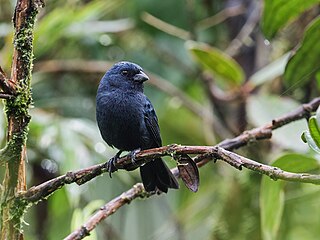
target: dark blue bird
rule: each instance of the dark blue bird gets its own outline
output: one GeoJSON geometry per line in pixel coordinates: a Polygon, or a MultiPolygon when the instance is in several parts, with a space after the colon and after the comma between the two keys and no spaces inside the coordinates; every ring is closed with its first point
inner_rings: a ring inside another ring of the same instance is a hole
{"type": "MultiPolygon", "coordinates": [[[[129,62],[119,62],[112,66],[106,73],[101,80],[98,90],[96,100],[96,115],[97,121],[102,137],[107,144],[120,150],[112,161],[120,156],[122,151],[132,151],[133,155],[136,150],[143,150],[162,146],[158,121],[155,111],[150,101],[143,93],[143,83],[149,79],[141,67],[136,64],[129,62]]],[[[178,182],[161,158],[157,158],[152,161],[140,167],[140,172],[143,184],[147,192],[159,190],[163,192],[167,192],[169,188],[179,188],[178,182]]],[[[108,163],[113,165],[113,162],[108,163]]]]}

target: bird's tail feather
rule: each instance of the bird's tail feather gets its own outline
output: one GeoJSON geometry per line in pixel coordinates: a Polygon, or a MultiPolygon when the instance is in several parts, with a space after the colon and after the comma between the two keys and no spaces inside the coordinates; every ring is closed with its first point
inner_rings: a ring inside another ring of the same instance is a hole
{"type": "Polygon", "coordinates": [[[176,178],[174,176],[170,170],[166,165],[161,158],[158,158],[153,161],[149,162],[144,165],[140,167],[140,172],[142,180],[144,187],[147,192],[156,191],[154,190],[159,189],[161,191],[166,193],[168,190],[168,188],[172,188],[176,189],[180,188],[176,178]]]}

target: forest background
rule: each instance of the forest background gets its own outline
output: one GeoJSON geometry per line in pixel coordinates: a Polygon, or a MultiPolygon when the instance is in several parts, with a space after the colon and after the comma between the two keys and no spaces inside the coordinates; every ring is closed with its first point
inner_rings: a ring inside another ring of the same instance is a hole
{"type": "MultiPolygon", "coordinates": [[[[61,1],[46,1],[44,6],[39,11],[34,29],[32,87],[33,106],[30,110],[31,119],[27,141],[27,159],[26,166],[27,186],[31,187],[68,172],[104,162],[113,156],[116,150],[106,146],[99,134],[95,119],[95,95],[98,84],[105,71],[115,62],[122,60],[132,61],[142,66],[151,79],[146,85],[145,92],[152,102],[157,112],[164,146],[172,143],[195,146],[213,146],[226,139],[232,139],[247,130],[267,124],[277,117],[284,116],[319,96],[320,82],[320,46],[317,42],[320,36],[319,1],[292,1],[214,0],[197,1],[191,0],[165,1],[79,0],[61,1]]],[[[133,201],[99,224],[86,239],[277,239],[317,239],[320,233],[319,186],[305,183],[293,183],[281,180],[275,181],[254,171],[246,169],[240,171],[221,161],[200,167],[200,185],[198,193],[192,193],[181,183],[181,189],[168,191],[170,193],[133,201]]],[[[62,239],[86,222],[93,213],[107,202],[129,189],[140,180],[138,171],[128,173],[122,170],[113,174],[112,179],[106,173],[81,186],[74,184],[63,187],[45,200],[28,207],[23,219],[23,228],[25,239],[62,239]]],[[[270,140],[252,140],[236,152],[241,155],[262,163],[279,167],[290,172],[306,172],[319,173],[319,115],[317,123],[310,121],[308,113],[305,119],[293,122],[273,131],[270,140]]],[[[12,66],[14,30],[12,20],[16,2],[0,0],[0,66],[8,76],[12,66]]],[[[6,145],[7,125],[5,110],[0,118],[2,147],[6,145]]],[[[170,156],[165,160],[172,168],[176,165],[170,156]]],[[[0,168],[1,179],[5,179],[5,167],[0,168]]],[[[312,116],[316,108],[309,111],[312,116]]]]}

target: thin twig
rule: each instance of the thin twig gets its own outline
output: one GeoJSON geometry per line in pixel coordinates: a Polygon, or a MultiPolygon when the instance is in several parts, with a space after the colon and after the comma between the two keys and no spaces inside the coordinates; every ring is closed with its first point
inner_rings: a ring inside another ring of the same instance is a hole
{"type": "MultiPolygon", "coordinates": [[[[294,111],[283,116],[275,119],[270,123],[258,128],[243,132],[241,135],[232,139],[227,139],[217,145],[219,147],[229,150],[234,150],[255,141],[271,138],[272,134],[272,130],[279,128],[291,122],[301,119],[309,117],[311,113],[317,109],[320,103],[320,97],[319,97],[306,104],[304,104],[294,111]]],[[[81,170],[70,172],[66,174],[50,180],[39,185],[32,187],[28,190],[19,194],[19,198],[29,202],[37,202],[45,198],[58,189],[62,187],[66,184],[70,184],[75,182],[80,185],[98,176],[107,171],[107,167],[105,163],[101,163],[81,170]]],[[[212,160],[213,154],[215,147],[209,146],[190,146],[171,145],[163,147],[145,150],[137,153],[136,156],[136,164],[132,165],[131,157],[125,156],[119,159],[116,164],[116,167],[120,169],[130,169],[141,166],[143,164],[157,157],[168,156],[183,154],[197,154],[198,156],[194,159],[200,167],[212,160]]],[[[173,170],[174,174],[178,175],[177,170],[173,170]]]]}
{"type": "Polygon", "coordinates": [[[170,24],[146,12],[144,12],[141,16],[142,20],[148,24],[162,31],[171,35],[179,38],[185,40],[189,40],[191,39],[191,35],[190,32],[170,24]]]}
{"type": "Polygon", "coordinates": [[[260,163],[239,155],[235,153],[231,152],[219,147],[215,149],[216,158],[228,163],[229,164],[234,166],[238,169],[241,170],[242,167],[255,171],[268,176],[274,180],[280,179],[283,180],[294,182],[310,183],[320,185],[320,175],[304,173],[295,173],[284,171],[277,167],[267,165],[260,163]]]}
{"type": "Polygon", "coordinates": [[[63,240],[73,240],[82,239],[87,236],[89,236],[91,231],[103,220],[114,213],[116,211],[121,207],[126,204],[128,204],[133,200],[136,198],[140,197],[142,198],[146,196],[143,186],[140,182],[128,190],[104,205],[83,225],[78,229],[73,232],[63,240]]]}
{"type": "Polygon", "coordinates": [[[226,8],[222,10],[216,14],[210,17],[206,18],[202,20],[197,23],[197,28],[200,29],[206,29],[219,24],[227,19],[231,17],[234,17],[242,14],[245,13],[245,9],[246,10],[243,5],[236,5],[238,6],[234,6],[226,8]]]}
{"type": "Polygon", "coordinates": [[[231,42],[225,51],[225,52],[231,56],[235,56],[238,52],[241,47],[249,37],[251,33],[252,33],[260,19],[259,16],[261,5],[260,3],[256,3],[255,5],[257,5],[252,11],[246,22],[238,34],[231,42]]]}
{"type": "MultiPolygon", "coordinates": [[[[79,72],[100,73],[104,73],[114,64],[106,61],[96,61],[92,60],[90,61],[86,60],[86,61],[74,59],[75,60],[54,60],[44,61],[36,63],[34,68],[36,72],[72,72],[70,71],[79,72]]],[[[179,99],[183,105],[193,113],[198,116],[206,120],[206,121],[210,126],[214,125],[215,120],[209,110],[191,98],[186,94],[170,82],[155,74],[147,73],[150,77],[150,81],[148,81],[149,84],[161,90],[165,93],[169,95],[179,99]]]]}
{"type": "MultiPolygon", "coordinates": [[[[320,175],[311,174],[305,173],[295,173],[284,171],[277,167],[269,166],[252,160],[234,153],[226,150],[220,147],[211,147],[211,157],[217,160],[221,160],[225,162],[239,170],[243,167],[260,173],[268,176],[274,180],[280,179],[295,182],[299,182],[316,184],[320,185],[320,175]]],[[[130,189],[114,199],[107,203],[101,208],[84,224],[79,228],[66,237],[65,240],[77,240],[82,239],[90,234],[90,233],[101,221],[105,219],[116,211],[125,204],[130,203],[134,199],[140,197],[145,197],[146,192],[145,192],[141,183],[138,183],[130,189]]],[[[156,193],[154,192],[152,193],[148,193],[147,197],[153,195],[156,193]]]]}
{"type": "MultiPolygon", "coordinates": [[[[151,149],[138,153],[136,157],[136,160],[157,155],[155,156],[170,154],[168,155],[178,154],[180,150],[190,154],[196,151],[203,154],[195,158],[199,167],[204,165],[209,159],[222,160],[241,171],[242,166],[266,175],[274,179],[279,179],[309,183],[320,184],[320,175],[314,175],[303,173],[299,174],[287,172],[280,169],[257,162],[228,151],[223,148],[232,149],[237,148],[247,144],[252,141],[271,137],[272,130],[279,128],[291,122],[299,119],[308,117],[311,113],[317,109],[320,103],[320,98],[316,98],[307,104],[302,105],[301,107],[290,113],[273,120],[272,122],[261,127],[247,131],[235,138],[226,140],[222,142],[216,147],[200,147],[193,146],[191,147],[174,145],[155,149],[151,149]]],[[[103,220],[112,214],[125,204],[129,203],[136,198],[145,196],[145,192],[141,183],[138,183],[132,188],[107,203],[101,208],[83,225],[64,239],[69,240],[82,239],[90,234],[91,231],[103,220]]],[[[45,189],[39,185],[37,191],[35,186],[34,189],[34,193],[40,193],[42,192],[38,190],[45,189]]],[[[32,188],[22,196],[24,200],[31,200],[25,197],[26,195],[32,188]]],[[[129,160],[122,158],[123,163],[129,160]]],[[[177,170],[175,169],[172,171],[177,175],[177,170]]],[[[43,185],[45,186],[51,185],[48,182],[43,185]]],[[[149,192],[149,196],[155,194],[149,192]]],[[[53,179],[53,183],[58,182],[53,179]]],[[[44,196],[39,195],[40,199],[44,196]]]]}

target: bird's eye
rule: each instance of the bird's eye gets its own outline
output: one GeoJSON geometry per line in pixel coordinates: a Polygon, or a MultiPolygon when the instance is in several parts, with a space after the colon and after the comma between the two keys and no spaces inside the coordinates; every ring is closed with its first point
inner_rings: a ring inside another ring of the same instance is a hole
{"type": "Polygon", "coordinates": [[[130,73],[126,70],[122,70],[124,71],[121,71],[121,74],[124,76],[126,76],[130,73]]]}

